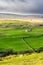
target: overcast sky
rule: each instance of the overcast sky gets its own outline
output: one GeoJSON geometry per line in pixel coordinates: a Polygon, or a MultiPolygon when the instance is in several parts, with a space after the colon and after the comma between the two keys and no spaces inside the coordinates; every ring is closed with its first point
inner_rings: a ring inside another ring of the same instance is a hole
{"type": "Polygon", "coordinates": [[[1,12],[4,13],[6,12],[7,13],[15,13],[28,14],[43,14],[43,0],[0,0],[0,14],[1,12]]]}

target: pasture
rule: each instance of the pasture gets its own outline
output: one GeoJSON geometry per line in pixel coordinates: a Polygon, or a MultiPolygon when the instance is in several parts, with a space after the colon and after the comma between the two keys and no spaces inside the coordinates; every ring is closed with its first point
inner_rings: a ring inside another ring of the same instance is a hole
{"type": "Polygon", "coordinates": [[[0,57],[4,58],[1,60],[0,58],[1,62],[0,60],[0,65],[13,65],[11,64],[16,65],[43,65],[43,51],[42,53],[43,49],[43,24],[33,24],[26,21],[25,22],[18,20],[0,20],[0,57]],[[38,52],[42,52],[40,53],[36,53],[36,51],[38,52]],[[15,52],[17,54],[15,57],[15,52]],[[26,54],[27,53],[29,54],[26,54]]]}
{"type": "MultiPolygon", "coordinates": [[[[13,28],[11,28],[12,27],[12,25],[10,25],[10,23],[9,24],[7,24],[7,29],[6,26],[4,28],[2,24],[0,24],[1,27],[0,27],[0,49],[13,49],[14,51],[16,51],[16,52],[21,52],[21,51],[33,51],[34,50],[35,51],[35,50],[40,48],[43,47],[43,26],[40,26],[39,25],[38,26],[34,24],[31,24],[29,23],[26,25],[26,22],[25,23],[21,23],[21,21],[17,21],[18,22],[22,24],[17,25],[18,23],[15,25],[15,23],[13,23],[13,28]],[[28,24],[30,24],[28,25],[28,24]],[[26,27],[26,26],[28,26],[26,27]],[[9,25],[9,26],[8,25],[9,25]],[[10,27],[9,27],[10,26],[10,27]],[[17,27],[18,26],[18,27],[17,27]]],[[[3,21],[3,20],[2,20],[3,21]]],[[[6,21],[7,21],[7,20],[6,21]]],[[[16,22],[16,21],[15,21],[16,22]]]]}

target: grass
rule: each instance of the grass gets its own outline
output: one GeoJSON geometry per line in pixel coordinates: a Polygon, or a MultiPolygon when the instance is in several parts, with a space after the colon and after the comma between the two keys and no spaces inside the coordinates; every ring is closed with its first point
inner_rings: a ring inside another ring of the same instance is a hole
{"type": "Polygon", "coordinates": [[[0,40],[0,48],[5,49],[13,49],[13,50],[18,52],[21,51],[29,50],[23,40],[19,38],[7,37],[1,37],[0,40]]]}
{"type": "MultiPolygon", "coordinates": [[[[40,29],[38,28],[34,29],[32,31],[28,32],[24,31],[27,29],[0,29],[0,33],[5,34],[13,35],[18,36],[25,36],[28,35],[26,36],[30,35],[34,36],[37,35],[35,36],[42,34],[43,32],[43,28],[40,29]]],[[[29,29],[28,28],[28,30],[29,30],[29,29]]]]}
{"type": "MultiPolygon", "coordinates": [[[[43,27],[36,27],[31,30],[31,31],[26,32],[26,29],[11,29],[9,28],[8,30],[7,28],[0,28],[0,49],[3,49],[4,50],[4,49],[13,49],[14,51],[18,52],[18,53],[22,51],[27,51],[28,50],[28,51],[32,51],[33,47],[34,49],[39,49],[40,47],[43,47],[43,27]],[[25,41],[23,40],[24,37],[25,41]],[[27,39],[26,37],[28,37],[27,39]],[[38,37],[38,36],[40,36],[38,37]],[[26,43],[26,42],[28,42],[26,43]],[[28,43],[28,44],[27,43],[28,43]]],[[[9,58],[9,57],[4,57],[2,61],[0,61],[0,65],[43,65],[43,53],[34,53],[29,55],[29,54],[26,54],[26,55],[22,56],[19,55],[15,57],[15,56],[13,56],[9,58]]],[[[14,20],[4,20],[4,21],[3,20],[0,20],[0,24],[3,24],[3,23],[14,23],[14,24],[27,24],[27,22],[21,22],[21,21],[16,20],[14,21],[14,20]]],[[[27,28],[29,30],[29,28],[27,28]]]]}
{"type": "Polygon", "coordinates": [[[36,38],[26,38],[25,41],[27,41],[28,45],[32,45],[30,46],[36,50],[42,47],[43,47],[43,37],[40,37],[36,38]]]}
{"type": "Polygon", "coordinates": [[[28,48],[29,45],[31,45],[32,48],[34,48],[34,49],[39,49],[40,47],[43,47],[43,36],[40,37],[40,35],[43,33],[43,27],[37,27],[32,29],[32,31],[28,32],[25,31],[25,29],[16,29],[14,30],[14,29],[6,29],[6,30],[0,29],[0,33],[1,35],[0,35],[0,48],[3,48],[3,49],[8,49],[10,48],[16,51],[19,52],[19,51],[32,50],[30,47],[28,48]],[[26,44],[22,39],[23,37],[28,37],[28,38],[25,38],[25,41],[27,42],[26,44]],[[28,46],[27,46],[27,43],[28,43],[28,46]],[[30,36],[30,38],[28,36],[30,36]],[[37,37],[38,35],[39,37],[37,37]],[[34,36],[36,36],[34,37],[34,36]],[[20,38],[20,37],[22,37],[20,38]],[[31,36],[32,36],[32,37],[31,36]]]}
{"type": "Polygon", "coordinates": [[[18,55],[17,57],[13,56],[3,58],[3,61],[0,61],[0,65],[43,65],[43,53],[34,53],[30,55],[28,54],[27,56],[27,54],[23,56],[18,55]]]}
{"type": "Polygon", "coordinates": [[[9,25],[9,23],[20,24],[27,24],[31,22],[20,20],[0,20],[0,24],[8,23],[9,25]]]}

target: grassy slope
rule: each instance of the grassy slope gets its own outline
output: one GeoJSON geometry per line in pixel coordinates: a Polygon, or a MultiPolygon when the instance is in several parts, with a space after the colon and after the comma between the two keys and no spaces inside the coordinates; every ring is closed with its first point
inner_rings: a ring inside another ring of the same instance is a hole
{"type": "Polygon", "coordinates": [[[28,44],[32,46],[30,47],[32,47],[36,50],[42,47],[43,47],[43,37],[38,37],[40,38],[29,38],[25,39],[28,43],[28,44]]]}
{"type": "MultiPolygon", "coordinates": [[[[18,29],[20,30],[9,29],[11,30],[6,30],[0,29],[0,48],[9,49],[10,48],[15,50],[16,51],[20,51],[31,50],[31,48],[28,48],[24,41],[20,38],[15,38],[16,36],[20,37],[18,36],[35,36],[39,35],[43,33],[43,28],[41,28],[37,27],[39,28],[35,28],[30,32],[25,32],[25,29],[20,29],[22,30],[18,29]],[[2,33],[1,34],[1,32],[2,32],[2,33]],[[8,36],[5,36],[6,35],[8,36]],[[9,36],[10,35],[12,36],[9,36]]],[[[25,39],[33,48],[37,49],[41,47],[43,47],[43,35],[42,37],[36,38],[31,38],[25,39]]]]}
{"type": "MultiPolygon", "coordinates": [[[[42,34],[43,34],[43,28],[35,28],[37,29],[33,29],[32,32],[25,32],[25,30],[15,30],[17,31],[13,30],[6,30],[6,31],[2,29],[2,31],[0,28],[0,48],[6,48],[4,49],[9,48],[13,48],[15,50],[16,48],[16,51],[27,50],[27,46],[26,45],[22,39],[18,39],[16,38],[15,40],[14,36],[23,36],[21,35],[25,36],[30,35],[34,36],[32,35],[36,36],[42,34]],[[8,36],[7,37],[3,35],[7,35],[8,34],[14,35],[13,38],[8,36]],[[2,33],[1,34],[1,32],[2,32],[2,33]],[[23,43],[24,43],[24,44],[23,45],[23,43]],[[16,46],[16,44],[17,44],[17,45],[16,46]]],[[[5,60],[1,61],[0,60],[0,65],[43,65],[43,53],[38,54],[36,53],[29,55],[24,55],[23,57],[19,56],[15,58],[14,56],[10,57],[11,58],[7,57],[3,59],[5,60]],[[6,58],[7,58],[7,59],[6,60],[6,58]]],[[[30,38],[26,39],[26,40],[31,43],[32,43],[32,46],[38,47],[39,49],[40,45],[38,43],[40,42],[41,46],[42,46],[43,46],[43,37],[37,39],[35,38],[36,39],[32,38],[28,39],[30,38]],[[40,39],[41,41],[39,41],[40,39]],[[33,44],[33,43],[34,43],[35,44],[33,44]],[[37,43],[37,44],[36,45],[36,43],[37,43]],[[42,44],[41,45],[41,43],[42,43],[42,44]]],[[[11,23],[12,23],[11,19],[10,21],[5,20],[3,21],[1,20],[0,24],[4,23],[8,23],[6,22],[11,23]]],[[[17,25],[17,23],[13,21],[13,23],[16,23],[17,25]]],[[[21,22],[18,23],[21,24],[21,22]]]]}
{"type": "Polygon", "coordinates": [[[0,40],[0,48],[5,49],[13,49],[15,51],[22,51],[29,50],[27,47],[27,46],[22,39],[18,38],[8,37],[1,37],[0,40]]]}
{"type": "Polygon", "coordinates": [[[26,24],[31,22],[20,20],[0,20],[0,24],[6,23],[10,23],[19,24],[26,24]]]}
{"type": "MultiPolygon", "coordinates": [[[[21,35],[20,36],[33,35],[34,36],[35,35],[39,35],[43,33],[43,27],[41,28],[34,28],[32,31],[28,32],[24,31],[27,29],[15,29],[17,30],[13,29],[0,29],[0,33],[4,34],[8,34],[17,36],[21,35]]],[[[29,30],[29,29],[28,28],[28,30],[29,30]]]]}
{"type": "Polygon", "coordinates": [[[0,61],[0,65],[43,65],[43,53],[40,53],[36,54],[38,53],[34,53],[30,55],[27,55],[15,57],[14,56],[3,58],[3,61],[0,61]]]}

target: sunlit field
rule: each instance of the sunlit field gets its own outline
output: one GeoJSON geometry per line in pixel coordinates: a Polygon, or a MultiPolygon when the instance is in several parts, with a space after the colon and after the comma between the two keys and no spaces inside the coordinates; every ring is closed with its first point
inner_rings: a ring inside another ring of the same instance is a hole
{"type": "Polygon", "coordinates": [[[37,18],[33,17],[29,17],[31,18],[25,17],[27,18],[15,19],[0,19],[1,23],[0,21],[0,24],[5,23],[17,23],[21,24],[24,23],[22,24],[27,23],[39,24],[43,24],[43,18],[39,18],[35,17],[37,18]],[[20,21],[21,21],[21,22],[20,23],[20,21]]]}
{"type": "Polygon", "coordinates": [[[30,44],[32,48],[34,48],[34,49],[39,49],[40,47],[43,47],[43,27],[37,27],[37,28],[33,28],[32,31],[29,32],[29,31],[26,32],[26,29],[9,29],[9,30],[8,29],[5,29],[3,30],[3,29],[0,29],[0,34],[2,34],[0,35],[0,48],[7,49],[11,48],[11,49],[14,49],[15,51],[25,51],[25,50],[30,50],[30,49],[33,50],[29,47],[30,44]],[[29,43],[27,44],[27,43],[29,43]],[[24,39],[23,39],[24,38],[24,39]],[[25,40],[25,41],[24,40],[25,40]],[[6,42],[7,41],[7,42],[6,42]],[[28,45],[28,46],[27,46],[28,45]]]}
{"type": "Polygon", "coordinates": [[[5,56],[1,62],[0,60],[0,65],[43,65],[43,53],[34,53],[30,55],[28,54],[22,55],[14,56],[16,55],[6,57],[5,56]]]}
{"type": "Polygon", "coordinates": [[[0,56],[1,60],[0,58],[1,62],[0,60],[0,65],[43,65],[43,24],[42,23],[40,24],[35,24],[25,21],[25,22],[18,20],[0,20],[0,56]],[[15,57],[15,51],[17,55],[15,57]]]}

